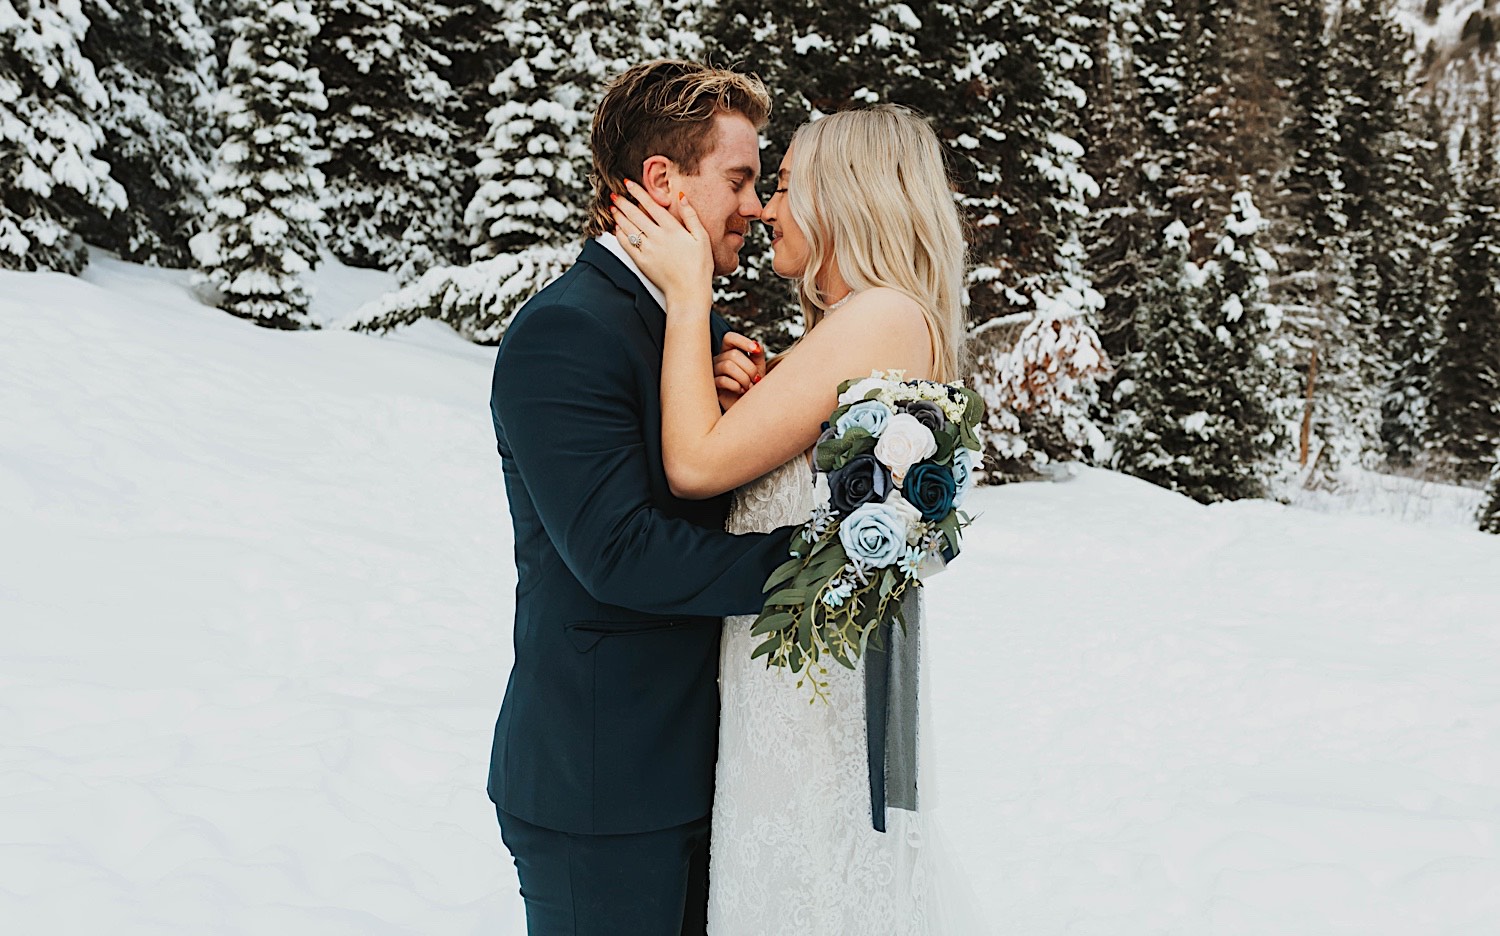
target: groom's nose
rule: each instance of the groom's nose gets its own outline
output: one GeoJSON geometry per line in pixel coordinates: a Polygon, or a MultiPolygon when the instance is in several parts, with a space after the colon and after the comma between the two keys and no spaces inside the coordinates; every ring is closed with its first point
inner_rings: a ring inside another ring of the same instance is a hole
{"type": "Polygon", "coordinates": [[[752,185],[746,185],[740,199],[738,210],[740,216],[749,219],[759,219],[762,215],[763,207],[758,194],[752,185]]]}

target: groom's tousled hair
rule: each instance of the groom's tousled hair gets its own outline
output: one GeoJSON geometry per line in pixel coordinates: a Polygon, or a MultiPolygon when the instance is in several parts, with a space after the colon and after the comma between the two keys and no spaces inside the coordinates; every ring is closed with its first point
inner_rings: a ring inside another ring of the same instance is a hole
{"type": "Polygon", "coordinates": [[[723,112],[744,115],[758,130],[766,125],[770,109],[770,98],[760,79],[732,71],[680,60],[658,60],[635,65],[609,83],[593,119],[591,133],[593,197],[588,212],[585,235],[592,237],[613,229],[610,193],[624,194],[624,178],[638,182],[644,160],[654,155],[666,156],[686,174],[697,173],[699,161],[712,149],[715,141],[715,116],[723,112]]]}

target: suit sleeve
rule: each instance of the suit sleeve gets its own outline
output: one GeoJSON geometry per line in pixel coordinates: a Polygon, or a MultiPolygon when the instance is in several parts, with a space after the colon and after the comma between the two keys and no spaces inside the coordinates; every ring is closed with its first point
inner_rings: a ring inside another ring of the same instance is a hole
{"type": "Polygon", "coordinates": [[[720,352],[724,337],[732,330],[727,321],[716,312],[710,312],[711,343],[711,354],[716,355],[720,352]]]}
{"type": "Polygon", "coordinates": [[[587,311],[563,305],[537,308],[507,339],[496,366],[491,405],[512,457],[547,533],[573,574],[596,601],[653,614],[718,616],[759,613],[764,599],[763,586],[770,573],[787,558],[790,530],[736,536],[666,516],[651,505],[649,467],[634,376],[617,333],[587,311]]]}

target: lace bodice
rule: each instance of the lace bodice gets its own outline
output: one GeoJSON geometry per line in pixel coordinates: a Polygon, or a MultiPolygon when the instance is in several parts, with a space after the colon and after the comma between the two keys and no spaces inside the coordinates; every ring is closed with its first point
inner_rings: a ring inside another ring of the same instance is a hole
{"type": "Polygon", "coordinates": [[[737,490],[725,528],[732,533],[768,532],[783,526],[802,523],[808,519],[813,510],[813,487],[811,470],[805,457],[799,456],[737,490]]]}
{"type": "MultiPolygon", "coordinates": [[[[827,681],[828,702],[809,703],[810,691],[796,686],[800,676],[750,658],[758,638],[750,636],[753,616],[727,619],[721,659],[722,714],[713,819],[708,936],[773,936],[781,933],[832,936],[929,936],[920,815],[891,809],[886,834],[874,832],[870,822],[862,672],[831,663],[817,678],[827,681]]],[[[806,460],[800,456],[737,491],[727,526],[731,532],[763,532],[807,520],[813,508],[812,476],[806,460]]]]}

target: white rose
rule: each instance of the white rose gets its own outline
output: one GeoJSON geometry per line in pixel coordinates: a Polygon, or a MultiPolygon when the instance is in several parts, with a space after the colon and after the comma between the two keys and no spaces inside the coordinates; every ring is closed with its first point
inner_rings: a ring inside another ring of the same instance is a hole
{"type": "Polygon", "coordinates": [[[875,457],[889,469],[898,485],[903,481],[904,476],[911,466],[935,454],[937,450],[937,444],[931,431],[917,419],[908,413],[898,413],[889,420],[885,430],[874,449],[875,457]]]}
{"type": "Polygon", "coordinates": [[[869,391],[873,389],[884,388],[887,382],[877,376],[871,376],[857,381],[837,397],[840,405],[850,404],[864,400],[869,391]]]}
{"type": "Polygon", "coordinates": [[[922,513],[912,505],[898,492],[891,492],[886,501],[887,505],[893,507],[900,516],[906,521],[907,527],[906,541],[908,545],[915,545],[920,541],[922,532],[920,525],[922,521],[922,513]]]}
{"type": "Polygon", "coordinates": [[[814,484],[814,504],[816,508],[830,504],[830,490],[826,473],[820,471],[816,473],[814,484]]]}

